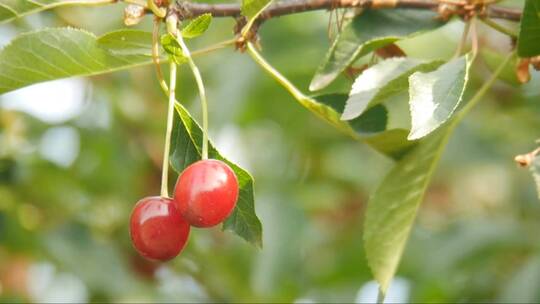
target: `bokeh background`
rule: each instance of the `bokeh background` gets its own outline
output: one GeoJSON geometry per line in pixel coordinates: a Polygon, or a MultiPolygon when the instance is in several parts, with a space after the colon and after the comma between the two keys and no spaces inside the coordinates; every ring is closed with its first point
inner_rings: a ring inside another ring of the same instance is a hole
{"type": "MultiPolygon", "coordinates": [[[[95,77],[66,79],[37,85],[0,96],[0,302],[87,302],[92,301],[135,302],[162,301],[171,302],[221,301],[230,302],[373,302],[377,293],[362,248],[363,214],[370,194],[393,163],[389,159],[339,133],[304,109],[247,56],[228,48],[197,58],[206,84],[210,105],[211,137],[226,157],[248,169],[255,177],[256,209],[264,228],[264,248],[260,251],[233,234],[215,229],[193,229],[187,249],[176,259],[166,264],[151,263],[139,257],[130,244],[128,222],[131,208],[140,197],[159,194],[160,172],[167,103],[150,66],[95,77]]],[[[422,206],[395,281],[389,293],[389,302],[462,302],[481,301],[540,302],[540,204],[530,174],[513,163],[513,156],[532,150],[540,133],[540,76],[537,71],[528,85],[514,85],[511,71],[498,83],[454,133],[422,206]]],[[[279,18],[265,23],[260,32],[264,56],[304,91],[328,47],[328,12],[314,12],[279,18]]],[[[0,46],[19,33],[45,27],[68,26],[84,28],[98,35],[123,27],[122,19],[123,3],[98,8],[61,8],[30,16],[0,27],[0,46]]],[[[398,43],[410,56],[421,58],[451,58],[463,27],[458,19],[438,30],[398,43]]],[[[491,62],[477,60],[467,96],[485,80],[494,61],[512,46],[506,37],[481,26],[482,47],[490,53],[491,62]]],[[[215,19],[206,36],[189,42],[194,50],[232,37],[233,19],[215,19]]],[[[179,99],[200,118],[196,88],[188,69],[182,66],[178,82],[179,99]]],[[[327,92],[346,92],[352,81],[342,76],[327,92]]],[[[151,30],[149,18],[135,28],[151,30]]],[[[403,120],[407,120],[407,98],[403,98],[403,120]]],[[[508,5],[522,5],[521,1],[506,1],[508,5]]]]}

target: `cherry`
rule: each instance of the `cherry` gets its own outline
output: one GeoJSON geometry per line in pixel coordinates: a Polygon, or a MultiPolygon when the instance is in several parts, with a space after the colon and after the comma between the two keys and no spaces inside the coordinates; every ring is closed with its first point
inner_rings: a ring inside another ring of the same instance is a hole
{"type": "Polygon", "coordinates": [[[130,229],[131,239],[136,250],[143,256],[150,259],[165,261],[173,258],[178,255],[185,245],[187,241],[190,229],[189,224],[183,219],[174,202],[172,199],[160,197],[146,197],[137,202],[131,214],[130,229]]]}
{"type": "Polygon", "coordinates": [[[178,179],[175,190],[174,199],[182,216],[192,225],[196,227],[209,227],[217,225],[226,219],[232,212],[236,204],[239,190],[237,178],[231,168],[223,162],[218,160],[201,160],[187,167],[178,179]]]}

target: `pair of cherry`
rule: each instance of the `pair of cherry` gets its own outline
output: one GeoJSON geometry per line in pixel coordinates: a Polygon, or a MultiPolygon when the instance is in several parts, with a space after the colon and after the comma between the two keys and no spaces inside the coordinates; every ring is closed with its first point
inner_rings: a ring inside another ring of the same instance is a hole
{"type": "Polygon", "coordinates": [[[214,226],[224,221],[232,212],[236,204],[239,190],[237,178],[231,168],[223,162],[218,160],[201,160],[187,167],[178,178],[175,189],[173,199],[162,197],[147,197],[140,200],[135,206],[131,215],[130,228],[131,239],[135,248],[143,256],[150,259],[166,261],[173,258],[179,254],[186,244],[190,230],[190,226],[205,228],[214,226]]]}

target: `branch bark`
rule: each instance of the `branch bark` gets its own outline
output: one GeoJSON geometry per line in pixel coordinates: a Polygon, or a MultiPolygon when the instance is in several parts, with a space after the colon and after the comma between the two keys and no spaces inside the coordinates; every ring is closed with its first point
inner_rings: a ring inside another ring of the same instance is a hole
{"type": "MultiPolygon", "coordinates": [[[[448,1],[434,0],[289,0],[275,3],[266,9],[259,17],[258,21],[262,21],[281,16],[317,10],[329,10],[337,8],[355,8],[378,9],[400,8],[437,10],[441,5],[448,1]]],[[[206,13],[210,13],[215,17],[241,17],[241,9],[239,4],[217,4],[195,3],[181,0],[176,2],[173,12],[181,19],[189,19],[206,13]]],[[[517,9],[491,5],[486,5],[483,10],[479,8],[478,14],[483,17],[499,19],[504,19],[512,21],[519,21],[521,17],[521,10],[517,9]]],[[[464,9],[467,5],[464,1],[463,5],[459,5],[451,4],[456,8],[453,13],[463,16],[470,13],[470,9],[464,9]]]]}

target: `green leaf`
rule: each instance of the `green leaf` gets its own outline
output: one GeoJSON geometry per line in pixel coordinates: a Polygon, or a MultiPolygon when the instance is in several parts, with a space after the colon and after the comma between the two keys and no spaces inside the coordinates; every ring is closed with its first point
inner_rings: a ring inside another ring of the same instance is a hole
{"type": "Polygon", "coordinates": [[[180,45],[174,36],[169,33],[162,35],[160,41],[163,48],[168,54],[171,59],[177,64],[181,64],[186,62],[189,60],[188,59],[184,53],[180,45]]]}
{"type": "Polygon", "coordinates": [[[540,55],[540,1],[536,0],[526,0],[520,25],[520,30],[517,44],[518,48],[518,55],[521,57],[531,57],[540,55]]]}
{"type": "MultiPolygon", "coordinates": [[[[262,247],[262,226],[255,212],[254,203],[253,179],[249,173],[235,164],[225,159],[215,148],[211,141],[209,144],[209,158],[222,160],[228,164],[234,171],[238,179],[240,189],[239,196],[236,207],[232,214],[227,218],[223,225],[223,229],[232,231],[249,242],[257,246],[262,247]]],[[[201,159],[202,143],[202,130],[197,122],[192,118],[187,110],[181,105],[177,103],[176,107],[175,126],[173,130],[171,142],[171,165],[176,172],[180,173],[189,165],[201,159]]]]}
{"type": "Polygon", "coordinates": [[[151,33],[135,30],[118,30],[106,34],[98,38],[99,47],[105,49],[114,55],[123,56],[137,55],[142,56],[147,59],[151,54],[151,37],[151,33]]]}
{"type": "Polygon", "coordinates": [[[379,48],[402,39],[407,38],[422,31],[433,29],[442,25],[443,23],[437,20],[434,12],[422,10],[412,10],[395,9],[391,10],[368,10],[356,17],[346,25],[329,50],[324,61],[319,67],[310,85],[310,90],[319,90],[325,87],[333,81],[348,66],[362,56],[371,52],[379,48]]]}
{"type": "Polygon", "coordinates": [[[152,63],[151,56],[151,44],[152,38],[151,33],[132,30],[122,30],[106,34],[98,38],[94,35],[82,30],[70,28],[54,28],[41,30],[22,34],[17,37],[9,44],[0,50],[0,94],[40,82],[75,76],[86,76],[107,73],[152,63]]]}
{"type": "Polygon", "coordinates": [[[381,104],[373,107],[356,118],[349,121],[343,121],[339,119],[344,108],[347,98],[347,94],[327,94],[305,99],[299,101],[302,105],[321,118],[352,137],[365,142],[376,150],[395,159],[399,159],[411,148],[417,143],[407,140],[407,130],[397,129],[386,130],[389,120],[388,108],[381,104]]]}
{"type": "Polygon", "coordinates": [[[399,161],[395,165],[385,177],[368,202],[364,226],[364,242],[368,263],[383,292],[387,290],[389,284],[395,273],[403,252],[415,218],[417,210],[423,198],[424,194],[453,128],[449,126],[441,129],[422,140],[418,146],[399,161]]]}
{"type": "Polygon", "coordinates": [[[31,0],[0,0],[0,24],[6,22],[13,20],[13,19],[22,17],[26,15],[57,7],[69,5],[92,5],[112,3],[114,1],[106,0],[43,0],[39,1],[31,0]]]}
{"type": "Polygon", "coordinates": [[[205,32],[209,27],[212,20],[212,15],[208,13],[201,15],[190,21],[190,23],[182,29],[181,33],[182,37],[187,38],[193,38],[199,36],[205,32]]]}
{"type": "Polygon", "coordinates": [[[242,15],[246,17],[249,21],[253,20],[258,17],[259,14],[266,8],[271,4],[272,0],[243,0],[242,3],[241,9],[242,15]]]}
{"type": "Polygon", "coordinates": [[[427,135],[436,129],[449,119],[461,102],[468,80],[469,70],[473,59],[473,55],[467,55],[455,59],[446,63],[433,72],[424,73],[422,72],[416,72],[409,77],[410,108],[412,123],[409,139],[418,139],[427,135]]]}
{"type": "Polygon", "coordinates": [[[500,73],[512,58],[510,53],[503,61],[492,75],[486,80],[459,115],[454,116],[446,125],[421,140],[417,147],[408,153],[390,170],[369,200],[364,223],[364,245],[369,265],[380,286],[381,293],[385,294],[392,279],[395,274],[413,225],[416,214],[438,162],[453,130],[466,113],[482,98],[495,81],[500,73]]]}
{"type": "Polygon", "coordinates": [[[399,92],[406,90],[408,87],[408,77],[413,73],[417,71],[425,72],[433,70],[442,64],[442,61],[425,62],[420,60],[401,57],[403,58],[391,58],[383,61],[367,69],[355,80],[344,110],[341,119],[348,120],[356,118],[366,110],[376,105],[388,97],[399,92]]]}
{"type": "MultiPolygon", "coordinates": [[[[355,139],[364,141],[369,144],[375,149],[391,157],[398,159],[404,156],[410,148],[416,144],[416,142],[407,141],[406,132],[402,131],[400,126],[394,126],[396,115],[389,115],[387,107],[383,105],[374,107],[353,120],[343,122],[340,118],[345,106],[347,95],[343,94],[334,94],[312,97],[307,96],[292,84],[286,77],[282,75],[265,60],[255,49],[252,45],[248,43],[248,51],[258,64],[267,72],[294,97],[296,101],[320,118],[339,130],[355,139]],[[393,126],[394,130],[387,130],[389,125],[393,126]]],[[[400,109],[391,104],[394,113],[400,109]]]]}
{"type": "Polygon", "coordinates": [[[347,98],[347,94],[329,94],[327,95],[322,95],[311,98],[309,97],[299,102],[302,104],[302,105],[332,124],[341,129],[348,132],[353,132],[357,136],[380,132],[386,130],[387,116],[387,112],[385,108],[381,106],[361,116],[356,119],[349,122],[344,122],[339,119],[347,98]]]}
{"type": "Polygon", "coordinates": [[[529,170],[530,170],[535,182],[537,190],[538,197],[540,200],[540,156],[538,155],[537,154],[529,166],[529,170]]]}
{"type": "Polygon", "coordinates": [[[406,138],[410,130],[400,129],[390,129],[385,131],[371,136],[364,139],[365,142],[379,152],[392,158],[398,160],[405,156],[409,151],[417,145],[417,141],[410,141],[406,138]]]}

